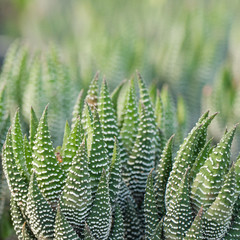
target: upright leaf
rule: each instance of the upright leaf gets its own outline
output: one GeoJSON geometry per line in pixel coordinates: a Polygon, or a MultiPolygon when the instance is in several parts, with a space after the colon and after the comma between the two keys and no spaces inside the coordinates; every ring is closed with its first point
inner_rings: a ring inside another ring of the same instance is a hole
{"type": "Polygon", "coordinates": [[[35,140],[35,136],[37,131],[38,123],[38,119],[32,107],[31,106],[30,121],[29,137],[31,148],[33,148],[34,142],[35,140]]]}
{"type": "Polygon", "coordinates": [[[206,140],[207,128],[215,116],[216,114],[212,115],[208,118],[208,111],[198,121],[195,126],[184,140],[177,153],[176,157],[175,157],[172,171],[171,171],[167,186],[165,199],[167,208],[170,203],[171,199],[175,196],[183,175],[185,174],[187,168],[192,166],[194,162],[196,157],[201,150],[204,145],[206,140]]]}
{"type": "Polygon", "coordinates": [[[31,240],[36,239],[33,234],[28,224],[26,219],[23,215],[17,203],[14,199],[15,198],[11,197],[11,204],[10,202],[11,210],[11,217],[13,225],[13,227],[19,240],[31,240]]]}
{"type": "Polygon", "coordinates": [[[78,149],[82,141],[82,128],[80,120],[80,118],[77,118],[77,119],[74,126],[73,127],[68,138],[66,145],[63,152],[62,161],[62,169],[63,169],[65,173],[65,178],[67,174],[78,149]]]}
{"type": "Polygon", "coordinates": [[[129,188],[132,192],[134,197],[139,204],[143,201],[143,196],[145,192],[147,178],[150,171],[154,166],[155,154],[155,146],[153,142],[154,136],[154,131],[153,126],[150,120],[148,114],[147,109],[143,105],[142,109],[139,127],[138,133],[132,152],[128,161],[127,172],[127,179],[129,188]]]}
{"type": "Polygon", "coordinates": [[[12,196],[22,210],[25,211],[27,199],[28,185],[28,180],[25,175],[23,175],[22,171],[20,171],[15,159],[15,155],[14,157],[12,142],[11,129],[10,129],[7,135],[5,144],[4,144],[2,156],[3,156],[3,169],[7,180],[8,186],[12,196]]]}
{"type": "Polygon", "coordinates": [[[92,110],[97,107],[98,99],[98,79],[99,73],[97,72],[90,84],[89,89],[87,93],[87,95],[85,99],[85,101],[89,106],[92,110]]]}
{"type": "Polygon", "coordinates": [[[76,121],[79,116],[81,117],[83,109],[83,90],[81,90],[78,96],[76,103],[75,103],[72,115],[72,125],[74,125],[76,121]]]}
{"type": "Polygon", "coordinates": [[[157,203],[154,191],[154,186],[153,181],[152,170],[149,175],[147,180],[146,191],[144,198],[144,206],[145,226],[145,238],[150,240],[155,230],[160,219],[159,220],[158,212],[157,203]]]}
{"type": "Polygon", "coordinates": [[[121,166],[119,148],[118,143],[116,138],[114,146],[112,159],[110,169],[109,186],[109,190],[111,202],[112,207],[114,205],[120,192],[120,185],[122,180],[121,173],[121,166]]]}
{"type": "Polygon", "coordinates": [[[80,240],[80,239],[74,230],[68,222],[62,213],[60,208],[58,206],[57,213],[55,223],[54,239],[59,240],[80,240]]]}
{"type": "Polygon", "coordinates": [[[222,186],[224,179],[224,175],[225,175],[230,163],[230,149],[233,138],[236,129],[235,127],[230,131],[225,133],[225,134],[217,146],[213,149],[211,153],[199,171],[192,185],[191,196],[192,201],[194,210],[198,211],[202,205],[204,210],[209,208],[216,198],[222,186]]]}
{"type": "Polygon", "coordinates": [[[54,236],[54,232],[55,214],[52,209],[48,202],[45,199],[39,190],[35,175],[35,173],[33,173],[30,182],[28,192],[27,207],[26,212],[28,219],[29,217],[29,222],[32,231],[36,237],[36,238],[46,240],[50,238],[51,240],[54,236]]]}
{"type": "Polygon", "coordinates": [[[220,191],[215,200],[212,204],[207,210],[204,214],[202,219],[203,221],[203,226],[204,238],[211,239],[221,239],[227,232],[230,225],[233,211],[233,207],[236,201],[238,196],[236,190],[236,178],[234,164],[229,171],[225,179],[223,186],[220,191]]]}
{"type": "Polygon", "coordinates": [[[122,164],[125,164],[127,160],[127,154],[122,142],[120,138],[119,137],[120,134],[117,122],[117,118],[109,92],[106,81],[104,79],[102,84],[99,102],[98,105],[99,118],[100,118],[104,140],[106,144],[106,147],[109,159],[111,159],[112,158],[115,139],[116,138],[118,139],[120,152],[120,156],[122,164]]]}
{"type": "Polygon", "coordinates": [[[190,201],[189,192],[189,179],[188,169],[187,171],[184,175],[182,181],[179,186],[178,192],[169,204],[166,215],[164,219],[164,236],[166,240],[171,240],[173,239],[180,240],[183,238],[190,227],[192,222],[194,218],[190,201]]]}
{"type": "Polygon", "coordinates": [[[90,152],[89,161],[89,166],[90,180],[93,194],[95,194],[97,190],[100,179],[102,174],[102,170],[105,169],[107,176],[109,175],[109,168],[110,162],[107,155],[107,151],[105,147],[106,146],[102,132],[101,124],[97,112],[94,112],[93,133],[92,143],[90,152]]]}
{"type": "Polygon", "coordinates": [[[26,165],[26,161],[24,152],[23,141],[23,135],[21,129],[20,121],[19,116],[19,111],[17,111],[15,115],[14,121],[12,127],[12,138],[13,152],[20,171],[21,171],[23,175],[24,175],[29,179],[30,176],[26,165]]]}
{"type": "Polygon", "coordinates": [[[91,231],[93,236],[97,239],[101,239],[103,240],[108,239],[109,233],[110,233],[111,223],[111,219],[112,217],[110,200],[109,191],[108,181],[107,178],[106,171],[103,169],[97,192],[94,199],[90,213],[87,219],[87,223],[91,231]]]}
{"type": "Polygon", "coordinates": [[[120,240],[124,239],[124,234],[123,217],[121,211],[119,207],[120,206],[116,206],[114,214],[113,223],[109,238],[109,240],[120,240]]]}
{"type": "Polygon", "coordinates": [[[91,188],[89,179],[88,164],[88,159],[86,147],[84,141],[79,148],[73,160],[72,166],[70,167],[60,201],[61,211],[64,215],[69,223],[78,231],[82,230],[84,226],[84,223],[89,212],[92,200],[91,188]]]}
{"type": "Polygon", "coordinates": [[[47,106],[40,120],[37,130],[36,138],[34,142],[33,153],[34,160],[33,161],[33,168],[36,173],[36,177],[41,191],[46,200],[52,204],[50,205],[56,206],[57,202],[58,202],[59,196],[62,190],[63,182],[63,174],[59,164],[54,153],[47,122],[47,106]]]}
{"type": "Polygon", "coordinates": [[[134,144],[137,135],[139,118],[138,113],[137,102],[136,102],[134,82],[132,81],[128,92],[125,106],[123,110],[123,121],[120,135],[124,144],[124,147],[130,152],[134,144]]]}
{"type": "Polygon", "coordinates": [[[155,191],[156,199],[157,203],[158,213],[160,217],[164,216],[166,211],[165,206],[165,194],[167,183],[170,173],[172,169],[172,153],[173,135],[168,141],[164,149],[160,160],[156,170],[155,183],[154,189],[155,191]]]}

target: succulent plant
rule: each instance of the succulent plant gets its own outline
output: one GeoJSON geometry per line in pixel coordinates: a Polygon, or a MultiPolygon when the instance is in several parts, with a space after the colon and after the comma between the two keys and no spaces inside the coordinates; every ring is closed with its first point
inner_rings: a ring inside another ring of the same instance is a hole
{"type": "Polygon", "coordinates": [[[199,119],[195,126],[181,144],[177,153],[173,152],[173,136],[167,141],[163,141],[164,137],[158,126],[157,118],[148,92],[142,77],[138,73],[139,99],[135,96],[135,87],[133,82],[129,83],[121,118],[117,119],[118,101],[120,91],[116,91],[111,99],[106,81],[103,80],[100,94],[98,88],[98,75],[93,79],[84,102],[80,95],[74,108],[72,125],[66,124],[62,146],[54,149],[48,125],[48,105],[45,109],[39,122],[33,110],[30,125],[29,137],[23,137],[18,111],[9,130],[3,149],[3,168],[11,194],[11,210],[13,225],[19,239],[83,239],[87,240],[102,239],[153,239],[238,239],[240,235],[240,197],[240,158],[232,165],[230,158],[230,149],[236,127],[225,133],[221,141],[213,149],[207,139],[207,128],[217,114],[209,115],[208,111],[199,119]]]}

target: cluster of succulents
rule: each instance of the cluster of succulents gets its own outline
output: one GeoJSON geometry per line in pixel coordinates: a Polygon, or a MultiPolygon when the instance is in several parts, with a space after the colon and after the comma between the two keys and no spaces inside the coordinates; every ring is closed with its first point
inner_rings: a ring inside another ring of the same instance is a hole
{"type": "Polygon", "coordinates": [[[31,113],[29,134],[23,137],[18,110],[8,132],[3,149],[3,168],[11,194],[11,212],[14,228],[19,239],[130,239],[189,239],[240,239],[240,158],[232,164],[230,158],[230,150],[236,127],[225,133],[221,140],[216,146],[212,146],[211,139],[207,141],[207,129],[216,114],[211,115],[207,112],[199,119],[195,126],[181,144],[175,158],[173,151],[174,135],[167,140],[162,130],[158,126],[158,114],[164,115],[161,107],[154,110],[149,93],[142,78],[138,74],[139,100],[137,97],[134,82],[130,82],[121,112],[118,116],[120,92],[119,88],[110,95],[106,81],[103,80],[100,93],[98,87],[98,75],[96,75],[91,84],[84,100],[80,93],[74,108],[71,126],[66,122],[62,145],[54,149],[48,125],[48,106],[39,121],[32,108],[31,113]]]}

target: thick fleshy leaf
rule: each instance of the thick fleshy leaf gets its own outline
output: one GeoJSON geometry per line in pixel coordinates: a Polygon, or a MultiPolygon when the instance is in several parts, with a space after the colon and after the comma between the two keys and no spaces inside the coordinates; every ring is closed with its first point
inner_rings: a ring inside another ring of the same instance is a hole
{"type": "Polygon", "coordinates": [[[172,151],[173,139],[173,135],[168,141],[163,151],[161,158],[157,167],[155,179],[155,186],[154,186],[156,197],[158,212],[158,213],[160,217],[164,216],[166,211],[165,206],[165,194],[167,183],[170,173],[172,169],[172,151]]]}
{"type": "Polygon", "coordinates": [[[180,240],[184,237],[186,232],[190,227],[194,217],[190,201],[189,192],[189,174],[188,170],[187,170],[183,177],[182,181],[179,186],[177,193],[169,204],[166,215],[164,219],[164,236],[166,240],[171,240],[173,239],[180,240]]]}
{"type": "Polygon", "coordinates": [[[175,196],[182,178],[185,173],[187,168],[189,167],[191,168],[198,154],[204,146],[206,140],[207,128],[215,116],[216,114],[212,115],[208,118],[208,111],[198,121],[195,126],[184,140],[184,141],[180,147],[174,160],[173,168],[171,172],[169,177],[167,186],[165,199],[167,208],[170,203],[171,199],[175,196]]]}
{"type": "Polygon", "coordinates": [[[153,235],[155,228],[156,230],[157,225],[160,220],[158,215],[158,211],[156,197],[155,197],[153,180],[152,171],[154,170],[152,170],[149,175],[147,180],[146,191],[144,198],[144,206],[145,226],[145,238],[147,239],[151,239],[152,233],[153,235]]]}
{"type": "Polygon", "coordinates": [[[54,239],[59,240],[80,240],[80,239],[72,227],[66,219],[62,212],[61,211],[59,207],[57,210],[57,211],[55,223],[54,239]]]}
{"type": "Polygon", "coordinates": [[[106,146],[102,132],[101,124],[97,112],[94,112],[93,133],[92,142],[89,159],[89,166],[90,180],[92,189],[92,193],[95,194],[97,190],[100,179],[102,174],[102,170],[105,169],[107,176],[109,175],[110,160],[108,158],[107,153],[106,146]]]}
{"type": "Polygon", "coordinates": [[[97,192],[94,199],[91,210],[87,219],[87,223],[91,231],[93,236],[97,239],[101,239],[103,240],[108,239],[109,234],[110,232],[112,217],[111,206],[110,201],[109,190],[108,181],[106,173],[107,172],[103,169],[97,192]]]}
{"type": "Polygon", "coordinates": [[[63,182],[63,173],[57,160],[55,155],[50,137],[50,133],[48,128],[47,117],[47,106],[40,120],[37,131],[36,138],[34,142],[33,153],[33,169],[36,174],[37,182],[38,180],[39,187],[43,195],[46,199],[51,205],[56,206],[57,202],[58,202],[59,196],[62,190],[63,182]]]}
{"type": "Polygon", "coordinates": [[[204,210],[209,208],[216,198],[222,186],[224,179],[224,177],[229,167],[230,161],[230,149],[233,138],[236,129],[235,127],[230,131],[225,133],[225,134],[217,146],[214,148],[202,167],[200,169],[192,185],[191,196],[192,201],[194,210],[198,212],[202,205],[204,210]]]}
{"type": "Polygon", "coordinates": [[[76,103],[75,103],[72,115],[72,126],[74,125],[78,117],[81,117],[83,109],[83,90],[81,90],[78,96],[76,103]]]}
{"type": "Polygon", "coordinates": [[[160,222],[158,224],[154,232],[153,232],[151,240],[161,240],[165,239],[163,237],[163,217],[160,222]]]}
{"type": "Polygon", "coordinates": [[[83,229],[85,221],[90,209],[92,201],[92,196],[88,168],[88,159],[86,147],[84,141],[80,147],[75,156],[73,160],[72,166],[70,167],[60,201],[61,211],[64,215],[69,223],[78,231],[80,231],[83,229]]]}
{"type": "Polygon", "coordinates": [[[192,223],[191,227],[189,229],[186,233],[185,238],[184,236],[184,240],[201,240],[203,239],[202,226],[202,219],[203,209],[201,208],[198,213],[193,222],[192,223]]]}
{"type": "Polygon", "coordinates": [[[123,165],[125,165],[128,158],[127,153],[120,137],[120,132],[118,126],[116,113],[111,99],[110,96],[106,81],[104,79],[102,84],[100,96],[98,106],[99,117],[101,122],[102,130],[104,138],[104,142],[106,143],[106,147],[108,155],[109,160],[110,159],[112,158],[115,139],[116,138],[118,139],[120,152],[120,158],[123,165]]]}
{"type": "Polygon", "coordinates": [[[135,89],[133,80],[132,79],[131,84],[128,93],[126,96],[126,102],[123,111],[123,115],[122,126],[120,134],[125,148],[130,152],[134,144],[137,135],[138,129],[139,118],[137,105],[135,89]]]}
{"type": "Polygon", "coordinates": [[[97,72],[90,84],[85,101],[89,106],[92,110],[96,108],[97,107],[98,99],[98,79],[99,73],[97,72]]]}
{"type": "Polygon", "coordinates": [[[82,128],[80,120],[80,118],[77,118],[68,138],[66,145],[63,152],[62,161],[62,165],[61,165],[64,172],[64,176],[66,177],[70,167],[71,167],[72,163],[73,160],[79,147],[81,144],[83,135],[82,132],[82,128]]]}
{"type": "Polygon", "coordinates": [[[124,234],[123,217],[121,211],[118,205],[117,207],[116,205],[115,209],[112,227],[109,238],[109,240],[120,240],[124,239],[124,234]]]}
{"type": "Polygon", "coordinates": [[[118,143],[116,138],[113,151],[112,160],[110,168],[109,186],[109,190],[111,202],[112,207],[116,201],[118,196],[119,196],[120,190],[120,184],[122,180],[121,173],[121,166],[119,148],[118,143]]]}
{"type": "Polygon", "coordinates": [[[26,134],[24,137],[23,144],[24,153],[26,162],[26,165],[28,170],[28,174],[30,174],[31,176],[32,172],[32,161],[33,163],[32,149],[29,142],[28,141],[27,136],[26,138],[26,134]]]}
{"type": "Polygon", "coordinates": [[[127,239],[129,240],[134,239],[138,239],[140,238],[143,231],[141,227],[141,225],[137,210],[137,206],[134,199],[133,198],[130,191],[123,180],[122,179],[120,186],[120,193],[118,199],[118,203],[122,213],[123,217],[125,233],[124,235],[126,240],[127,239]]]}
{"type": "Polygon", "coordinates": [[[33,109],[31,106],[30,121],[29,136],[29,138],[31,147],[32,149],[34,144],[35,138],[35,137],[37,130],[38,124],[39,122],[34,110],[33,109]]]}
{"type": "Polygon", "coordinates": [[[19,116],[19,111],[17,111],[15,115],[14,121],[12,125],[12,143],[14,156],[18,165],[19,169],[22,173],[24,175],[29,179],[30,177],[26,163],[23,144],[23,135],[21,129],[20,121],[19,116]]]}
{"type": "Polygon", "coordinates": [[[61,153],[62,155],[64,151],[68,142],[68,139],[70,135],[71,129],[69,125],[68,121],[66,121],[64,133],[62,146],[61,149],[61,153]]]}
{"type": "Polygon", "coordinates": [[[19,168],[16,162],[13,151],[12,140],[11,130],[9,129],[3,149],[3,154],[2,152],[3,159],[2,161],[4,173],[5,174],[8,185],[10,191],[12,196],[22,210],[25,211],[27,199],[28,185],[29,184],[28,180],[25,175],[23,175],[22,171],[19,171],[19,168]]]}
{"type": "Polygon", "coordinates": [[[223,186],[220,191],[215,200],[212,204],[203,215],[202,219],[204,238],[210,239],[221,239],[227,232],[231,222],[231,218],[233,213],[233,208],[238,196],[236,189],[236,178],[234,164],[229,171],[225,179],[223,186]]]}
{"type": "Polygon", "coordinates": [[[11,217],[13,226],[17,236],[19,240],[31,240],[36,239],[33,234],[28,224],[26,219],[23,215],[16,201],[11,196],[11,204],[10,202],[11,208],[11,217]]]}
{"type": "Polygon", "coordinates": [[[55,214],[52,209],[48,202],[45,199],[40,191],[36,180],[35,173],[33,173],[31,177],[30,183],[29,185],[28,194],[27,205],[26,214],[29,219],[29,223],[32,231],[36,237],[37,238],[46,240],[50,238],[51,240],[54,236],[54,235],[55,214]]]}
{"type": "Polygon", "coordinates": [[[127,164],[127,182],[132,193],[137,202],[140,203],[143,201],[143,196],[145,192],[147,178],[150,171],[154,166],[155,156],[155,146],[153,142],[154,136],[154,127],[148,115],[146,106],[142,106],[142,110],[139,127],[138,134],[131,154],[127,164]]]}

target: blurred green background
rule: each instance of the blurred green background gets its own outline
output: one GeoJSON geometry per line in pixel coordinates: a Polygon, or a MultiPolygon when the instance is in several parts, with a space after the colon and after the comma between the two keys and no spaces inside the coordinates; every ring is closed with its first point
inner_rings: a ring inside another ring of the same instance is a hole
{"type": "MultiPolygon", "coordinates": [[[[239,0],[224,1],[210,0],[206,1],[176,0],[108,0],[102,1],[86,0],[0,0],[0,64],[2,71],[0,78],[1,83],[5,82],[7,90],[7,105],[12,117],[18,105],[22,110],[23,121],[27,125],[29,114],[26,109],[33,105],[39,114],[47,102],[52,103],[56,111],[52,111],[55,117],[63,105],[57,105],[58,102],[69,100],[65,107],[66,112],[58,118],[64,118],[59,128],[62,136],[64,121],[70,116],[72,104],[81,88],[86,88],[96,71],[100,70],[101,74],[106,77],[112,91],[123,79],[131,79],[137,68],[151,89],[168,89],[171,99],[174,117],[180,126],[184,126],[183,137],[194,124],[202,111],[208,110],[221,112],[210,130],[210,134],[218,141],[227,126],[231,126],[240,121],[240,41],[239,14],[240,4],[239,0]],[[61,64],[58,69],[64,68],[65,80],[56,78],[52,85],[42,86],[45,98],[40,104],[32,90],[35,75],[27,72],[35,72],[39,55],[51,62],[58,63],[58,54],[61,64]],[[3,68],[3,60],[8,48],[14,42],[18,46],[7,55],[9,60],[3,68]],[[27,59],[22,75],[16,70],[20,59],[27,59]],[[68,81],[70,89],[61,88],[68,81]],[[12,74],[5,74],[15,67],[12,74]],[[24,50],[18,50],[22,44],[24,50]],[[62,95],[64,100],[59,101],[62,95]]],[[[233,148],[233,154],[237,155],[240,148],[240,134],[238,133],[233,148]]],[[[12,232],[4,227],[3,239],[12,232]]],[[[56,125],[56,117],[51,122],[56,125]]],[[[55,130],[59,135],[59,129],[55,130]]]]}

